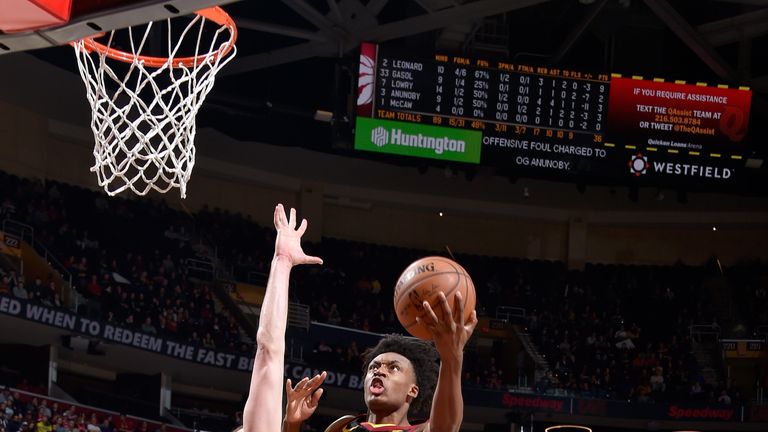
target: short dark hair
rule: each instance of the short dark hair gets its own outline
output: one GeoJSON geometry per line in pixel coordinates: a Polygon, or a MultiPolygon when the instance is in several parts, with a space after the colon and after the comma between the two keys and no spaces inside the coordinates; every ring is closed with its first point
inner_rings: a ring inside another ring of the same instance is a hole
{"type": "Polygon", "coordinates": [[[428,414],[437,382],[439,366],[439,356],[432,343],[413,338],[409,338],[398,334],[391,334],[383,337],[377,345],[364,351],[363,356],[363,375],[367,374],[367,370],[370,363],[374,358],[383,353],[392,352],[402,355],[410,361],[413,367],[416,378],[416,384],[419,388],[419,395],[412,401],[411,406],[415,413],[428,414]]]}

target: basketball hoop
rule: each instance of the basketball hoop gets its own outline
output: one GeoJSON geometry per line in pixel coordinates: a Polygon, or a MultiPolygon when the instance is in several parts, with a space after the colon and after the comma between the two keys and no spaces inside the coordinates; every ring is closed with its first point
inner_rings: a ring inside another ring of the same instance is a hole
{"type": "Polygon", "coordinates": [[[216,73],[235,56],[236,26],[230,16],[219,7],[200,10],[182,30],[177,39],[171,30],[171,19],[166,20],[167,32],[167,57],[145,55],[153,22],[147,23],[146,29],[137,31],[132,27],[119,31],[128,33],[124,43],[130,50],[116,48],[116,31],[83,39],[73,43],[81,77],[86,87],[88,100],[92,110],[91,128],[95,139],[94,155],[95,163],[90,170],[96,172],[99,186],[112,196],[128,189],[139,195],[145,195],[152,189],[162,193],[178,186],[182,198],[186,198],[186,186],[195,163],[194,137],[196,132],[195,117],[206,96],[213,87],[216,73]],[[183,46],[188,48],[194,45],[194,55],[185,57],[178,56],[183,46]],[[212,39],[201,54],[201,45],[204,35],[212,39]],[[125,71],[121,73],[118,66],[124,64],[125,71]],[[98,42],[95,38],[106,39],[106,43],[98,42]]]}

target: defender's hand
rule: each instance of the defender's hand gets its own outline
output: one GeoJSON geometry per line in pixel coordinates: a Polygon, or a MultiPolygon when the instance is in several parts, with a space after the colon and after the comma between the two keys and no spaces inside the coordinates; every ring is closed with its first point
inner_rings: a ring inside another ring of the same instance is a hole
{"type": "Polygon", "coordinates": [[[323,393],[323,389],[319,388],[325,380],[328,373],[324,372],[310,379],[306,377],[300,381],[293,387],[290,379],[286,379],[286,389],[287,401],[286,408],[285,423],[289,425],[297,425],[307,420],[313,414],[317,407],[319,400],[323,393]]]}
{"type": "Polygon", "coordinates": [[[278,204],[275,209],[274,216],[274,224],[277,231],[277,235],[275,249],[275,257],[283,257],[288,259],[292,266],[303,264],[321,264],[324,262],[319,257],[309,256],[305,254],[301,246],[300,240],[307,228],[307,222],[304,218],[298,228],[296,228],[296,214],[295,209],[290,208],[290,217],[286,217],[286,214],[282,204],[278,204]]]}

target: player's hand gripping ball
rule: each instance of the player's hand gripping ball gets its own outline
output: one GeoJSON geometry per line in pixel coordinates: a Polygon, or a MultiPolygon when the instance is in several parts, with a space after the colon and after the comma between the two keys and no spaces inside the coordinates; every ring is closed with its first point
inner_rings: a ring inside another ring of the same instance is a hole
{"type": "Polygon", "coordinates": [[[427,300],[440,321],[453,318],[443,316],[443,309],[439,305],[439,293],[443,291],[451,308],[455,307],[454,293],[460,292],[464,305],[464,322],[468,321],[476,305],[476,295],[474,285],[470,277],[462,266],[447,258],[435,256],[419,259],[408,266],[399,277],[394,292],[394,306],[399,321],[410,334],[424,340],[431,340],[432,336],[428,329],[416,321],[417,316],[422,320],[426,311],[422,303],[427,300]]]}

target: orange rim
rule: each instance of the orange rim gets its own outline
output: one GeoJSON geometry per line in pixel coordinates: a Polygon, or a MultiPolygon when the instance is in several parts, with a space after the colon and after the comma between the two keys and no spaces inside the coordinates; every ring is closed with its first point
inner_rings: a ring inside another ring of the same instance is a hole
{"type": "MultiPolygon", "coordinates": [[[[223,44],[221,48],[213,52],[196,56],[175,58],[171,67],[191,67],[197,64],[201,64],[211,58],[217,58],[226,56],[233,48],[237,37],[237,28],[232,18],[221,8],[217,6],[197,11],[196,14],[212,21],[221,26],[225,27],[229,30],[231,37],[229,41],[223,44]]],[[[94,40],[94,36],[82,39],[85,49],[90,52],[95,51],[112,59],[128,63],[132,63],[137,60],[147,66],[157,68],[161,68],[168,63],[169,57],[159,57],[136,55],[107,46],[94,40]]]]}

